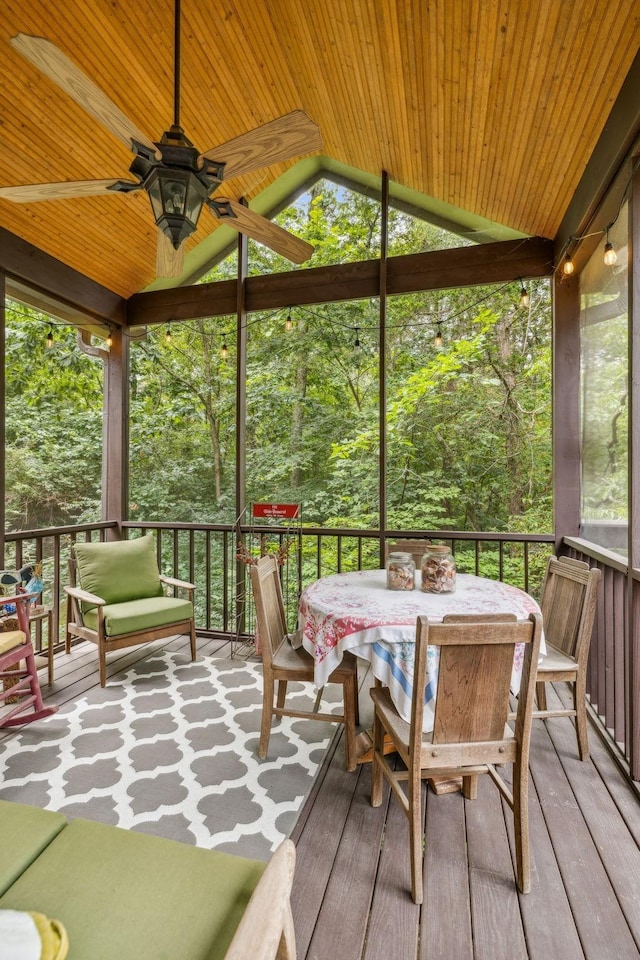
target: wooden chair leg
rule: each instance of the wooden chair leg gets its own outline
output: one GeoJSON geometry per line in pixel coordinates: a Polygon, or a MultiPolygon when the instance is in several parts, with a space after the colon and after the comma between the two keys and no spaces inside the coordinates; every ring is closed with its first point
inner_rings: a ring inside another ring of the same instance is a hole
{"type": "Polygon", "coordinates": [[[528,763],[524,764],[519,760],[514,764],[513,779],[513,807],[514,829],[516,860],[516,877],[518,889],[523,893],[529,893],[531,888],[528,813],[528,763]]]}
{"type": "Polygon", "coordinates": [[[194,661],[196,660],[196,636],[195,623],[196,622],[192,621],[190,631],[190,642],[191,660],[194,661]]]}
{"type": "Polygon", "coordinates": [[[589,759],[588,728],[586,706],[586,670],[585,675],[581,677],[579,676],[573,685],[574,707],[576,714],[576,728],[579,756],[582,761],[586,761],[589,759]]]}
{"type": "Polygon", "coordinates": [[[384,728],[377,714],[374,712],[373,736],[372,777],[372,785],[371,804],[374,808],[380,806],[382,802],[382,784],[383,776],[381,764],[384,740],[384,728]]]}
{"type": "Polygon", "coordinates": [[[99,668],[100,687],[106,687],[106,652],[102,642],[99,642],[98,648],[99,668]]]}
{"type": "Polygon", "coordinates": [[[345,721],[344,722],[344,731],[346,766],[347,771],[351,772],[355,771],[357,765],[356,748],[356,739],[355,718],[357,707],[357,683],[354,690],[354,684],[350,678],[343,685],[343,705],[345,721]]]}
{"type": "Polygon", "coordinates": [[[358,678],[356,673],[353,678],[354,698],[355,708],[354,717],[354,721],[356,726],[360,724],[359,703],[359,695],[358,678]]]}
{"type": "Polygon", "coordinates": [[[547,710],[546,689],[545,682],[541,681],[536,683],[536,693],[537,705],[539,710],[547,710]]]}
{"type": "Polygon", "coordinates": [[[408,786],[408,812],[410,835],[410,848],[412,896],[415,903],[420,905],[423,901],[423,884],[422,880],[423,864],[422,806],[421,801],[422,783],[419,772],[415,771],[409,775],[408,786]]]}
{"type": "Polygon", "coordinates": [[[287,689],[287,680],[278,680],[277,697],[277,708],[283,708],[285,704],[286,693],[287,689]]]}
{"type": "Polygon", "coordinates": [[[272,719],[274,689],[272,680],[268,681],[265,676],[264,682],[263,703],[260,738],[257,752],[259,759],[265,759],[267,755],[269,742],[272,719]]]}
{"type": "Polygon", "coordinates": [[[463,785],[463,796],[468,800],[477,800],[478,784],[478,775],[472,775],[462,777],[463,785]]]}

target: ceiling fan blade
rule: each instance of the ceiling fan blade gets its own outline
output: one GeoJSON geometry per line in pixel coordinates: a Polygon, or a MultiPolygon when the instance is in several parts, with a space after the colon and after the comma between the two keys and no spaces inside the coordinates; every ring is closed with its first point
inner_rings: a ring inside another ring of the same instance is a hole
{"type": "Polygon", "coordinates": [[[222,222],[242,233],[263,244],[294,263],[302,263],[309,259],[315,250],[312,245],[283,229],[261,215],[253,211],[234,200],[219,200],[215,199],[207,201],[208,205],[222,222]]]}
{"type": "Polygon", "coordinates": [[[321,149],[322,141],[319,127],[301,110],[297,110],[254,129],[202,154],[205,158],[226,164],[224,172],[224,180],[247,173],[253,170],[321,149]]]}
{"type": "Polygon", "coordinates": [[[10,39],[13,47],[54,82],[83,108],[117,137],[130,149],[132,139],[141,142],[156,154],[157,149],[154,143],[138,129],[96,84],[92,81],[60,50],[51,42],[43,38],[20,33],[10,39]]]}
{"type": "Polygon", "coordinates": [[[184,251],[184,246],[182,243],[177,251],[168,237],[160,230],[158,230],[157,256],[156,259],[156,272],[158,277],[168,277],[173,278],[178,277],[183,273],[184,251]]]}
{"type": "Polygon", "coordinates": [[[103,195],[115,192],[112,187],[117,184],[130,183],[129,190],[138,189],[141,185],[135,181],[127,182],[117,179],[71,181],[0,187],[0,198],[22,203],[103,195]]]}

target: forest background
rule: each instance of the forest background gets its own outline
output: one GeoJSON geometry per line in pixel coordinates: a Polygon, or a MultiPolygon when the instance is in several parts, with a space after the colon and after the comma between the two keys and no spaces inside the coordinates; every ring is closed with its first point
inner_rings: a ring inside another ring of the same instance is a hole
{"type": "MultiPolygon", "coordinates": [[[[380,345],[378,300],[355,301],[251,314],[248,321],[246,454],[247,501],[300,502],[303,525],[375,529],[379,521],[379,349],[386,350],[387,529],[436,530],[552,532],[551,435],[551,311],[549,282],[542,280],[418,293],[388,299],[386,342],[380,345]]],[[[235,520],[236,318],[232,316],[188,321],[150,330],[145,339],[131,343],[130,458],[130,520],[231,523],[235,520]]],[[[100,520],[103,362],[79,352],[74,329],[53,321],[53,347],[44,345],[51,318],[12,302],[7,309],[7,521],[9,529],[33,529],[100,520]]],[[[280,213],[276,221],[315,245],[310,267],[370,259],[380,254],[380,204],[374,199],[322,181],[280,213]]],[[[466,240],[398,210],[390,211],[388,256],[466,245],[466,240]]],[[[288,262],[250,241],[250,273],[261,274],[292,269],[288,262]]],[[[237,274],[234,252],[202,280],[223,279],[237,274]]]]}

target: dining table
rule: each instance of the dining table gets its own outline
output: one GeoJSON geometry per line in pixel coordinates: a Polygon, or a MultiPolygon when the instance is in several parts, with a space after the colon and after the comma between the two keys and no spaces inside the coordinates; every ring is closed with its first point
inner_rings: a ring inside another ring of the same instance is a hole
{"type": "MultiPolygon", "coordinates": [[[[498,580],[462,573],[457,575],[455,592],[432,593],[421,590],[420,572],[416,570],[416,584],[413,590],[392,590],[387,587],[386,570],[367,570],[328,575],[304,587],[299,600],[299,622],[303,646],[314,659],[314,680],[318,689],[324,685],[347,651],[369,662],[375,678],[389,688],[390,695],[401,717],[410,722],[416,626],[417,616],[427,616],[431,622],[440,622],[447,614],[515,614],[518,619],[525,619],[533,612],[541,612],[538,602],[524,590],[498,580]]],[[[439,647],[428,646],[426,682],[423,732],[430,732],[433,728],[439,657],[439,647]]],[[[518,693],[525,650],[519,645],[515,650],[511,681],[512,693],[518,693]]]]}

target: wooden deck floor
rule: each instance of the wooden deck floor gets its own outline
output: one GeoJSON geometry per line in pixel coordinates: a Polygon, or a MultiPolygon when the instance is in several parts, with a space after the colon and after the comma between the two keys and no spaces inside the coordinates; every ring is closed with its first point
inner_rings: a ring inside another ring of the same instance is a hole
{"type": "MultiPolygon", "coordinates": [[[[299,960],[530,960],[629,960],[640,957],[640,800],[594,731],[590,730],[591,761],[583,763],[578,759],[572,721],[565,719],[534,723],[531,757],[530,825],[533,867],[531,894],[521,896],[515,888],[510,815],[488,778],[481,778],[478,799],[468,803],[458,794],[437,796],[426,790],[425,901],[421,908],[414,905],[409,894],[408,827],[397,803],[388,799],[377,810],[370,806],[370,768],[364,765],[351,775],[344,770],[342,736],[339,732],[293,834],[297,849],[297,865],[292,898],[299,960]]],[[[56,654],[56,680],[53,689],[42,688],[46,699],[60,704],[76,698],[97,682],[96,650],[88,644],[74,648],[71,656],[56,654]]],[[[148,648],[134,648],[110,659],[110,675],[148,653],[148,648]]],[[[218,641],[199,642],[199,655],[229,656],[229,646],[218,641]]],[[[368,694],[364,688],[360,699],[366,720],[368,694]]]]}

